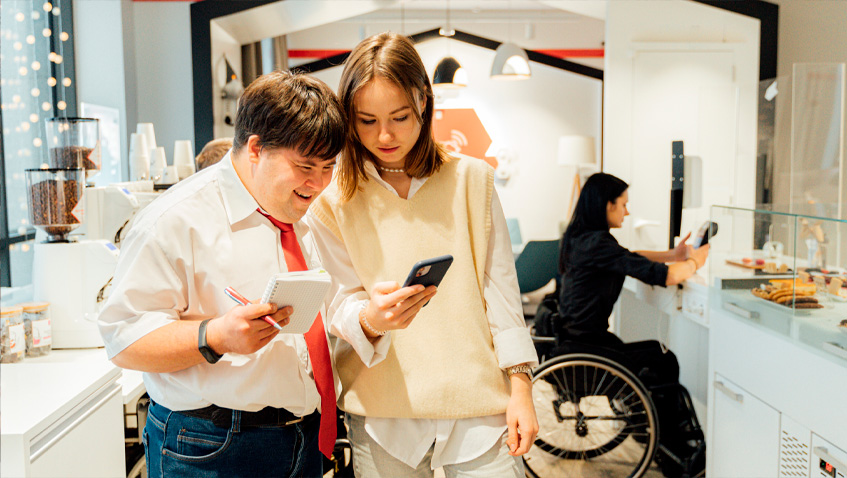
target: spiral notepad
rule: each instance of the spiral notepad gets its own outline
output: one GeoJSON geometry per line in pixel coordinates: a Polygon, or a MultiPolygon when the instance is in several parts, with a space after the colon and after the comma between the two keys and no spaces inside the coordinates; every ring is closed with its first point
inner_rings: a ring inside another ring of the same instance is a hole
{"type": "Polygon", "coordinates": [[[325,296],[330,289],[331,281],[330,275],[324,270],[320,269],[313,270],[281,273],[272,276],[262,297],[262,303],[274,303],[280,308],[287,306],[293,306],[293,311],[289,323],[283,327],[283,333],[303,334],[310,329],[319,311],[325,296]]]}

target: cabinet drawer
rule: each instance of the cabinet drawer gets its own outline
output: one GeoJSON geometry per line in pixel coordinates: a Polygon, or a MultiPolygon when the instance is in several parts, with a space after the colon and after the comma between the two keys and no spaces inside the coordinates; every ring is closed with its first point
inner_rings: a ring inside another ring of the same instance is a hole
{"type": "Polygon", "coordinates": [[[719,374],[715,374],[714,384],[714,406],[710,413],[714,413],[714,427],[709,446],[709,456],[712,461],[711,475],[719,477],[754,478],[778,475],[779,454],[780,418],[779,412],[719,374]]]}

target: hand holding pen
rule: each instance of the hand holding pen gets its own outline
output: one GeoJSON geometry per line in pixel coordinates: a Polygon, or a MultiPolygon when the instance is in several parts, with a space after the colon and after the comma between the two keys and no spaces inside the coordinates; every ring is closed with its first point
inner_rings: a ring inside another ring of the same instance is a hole
{"type": "MultiPolygon", "coordinates": [[[[243,306],[252,304],[251,302],[231,287],[227,287],[225,290],[225,293],[236,302],[243,306]]],[[[263,320],[274,327],[279,331],[283,331],[282,327],[268,315],[262,317],[263,320]]],[[[287,324],[287,318],[286,321],[287,324]]]]}

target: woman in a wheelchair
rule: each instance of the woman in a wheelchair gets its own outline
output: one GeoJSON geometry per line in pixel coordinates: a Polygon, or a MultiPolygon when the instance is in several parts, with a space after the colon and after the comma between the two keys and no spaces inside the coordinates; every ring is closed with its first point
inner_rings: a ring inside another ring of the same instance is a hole
{"type": "MultiPolygon", "coordinates": [[[[664,473],[670,476],[696,476],[704,467],[704,446],[703,436],[686,391],[678,382],[679,367],[675,355],[656,341],[626,343],[608,330],[608,321],[627,275],[651,285],[668,286],[678,284],[693,275],[704,263],[708,255],[708,245],[695,249],[686,244],[687,236],[673,249],[665,251],[631,251],[620,245],[610,233],[610,228],[620,228],[627,214],[628,184],[616,177],[602,172],[590,176],[582,190],[569,225],[561,240],[559,270],[562,275],[557,314],[553,314],[550,328],[556,335],[556,344],[550,357],[576,353],[612,360],[615,364],[601,367],[612,368],[618,363],[632,374],[620,373],[638,379],[631,382],[643,383],[653,404],[658,413],[658,461],[664,473]]],[[[561,401],[573,400],[580,408],[584,395],[592,395],[589,379],[596,375],[596,367],[585,370],[576,368],[559,371],[559,381],[577,383],[563,396],[559,393],[561,401]]],[[[637,427],[630,421],[626,426],[638,442],[637,427]]],[[[626,408],[615,404],[615,398],[606,392],[610,408],[626,408]]],[[[589,432],[589,424],[586,420],[582,431],[577,427],[576,435],[589,432]]],[[[622,434],[610,442],[614,446],[623,442],[622,434]]],[[[633,473],[639,475],[647,471],[649,456],[644,469],[633,473]]],[[[633,407],[643,411],[649,404],[633,407]]],[[[544,405],[536,403],[537,410],[544,405]]],[[[543,413],[539,410],[539,422],[543,413]]]]}

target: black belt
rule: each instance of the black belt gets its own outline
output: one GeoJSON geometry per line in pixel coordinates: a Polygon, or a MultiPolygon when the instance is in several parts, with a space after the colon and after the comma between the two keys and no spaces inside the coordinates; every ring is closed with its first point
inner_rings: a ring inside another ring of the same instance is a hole
{"type": "MultiPolygon", "coordinates": [[[[247,427],[272,426],[281,427],[289,426],[303,421],[305,417],[297,417],[286,409],[270,407],[265,407],[264,409],[254,412],[241,411],[240,427],[247,427]]],[[[233,410],[213,405],[200,409],[179,411],[176,413],[199,418],[209,420],[216,426],[224,428],[230,428],[232,424],[232,420],[233,410]]]]}

